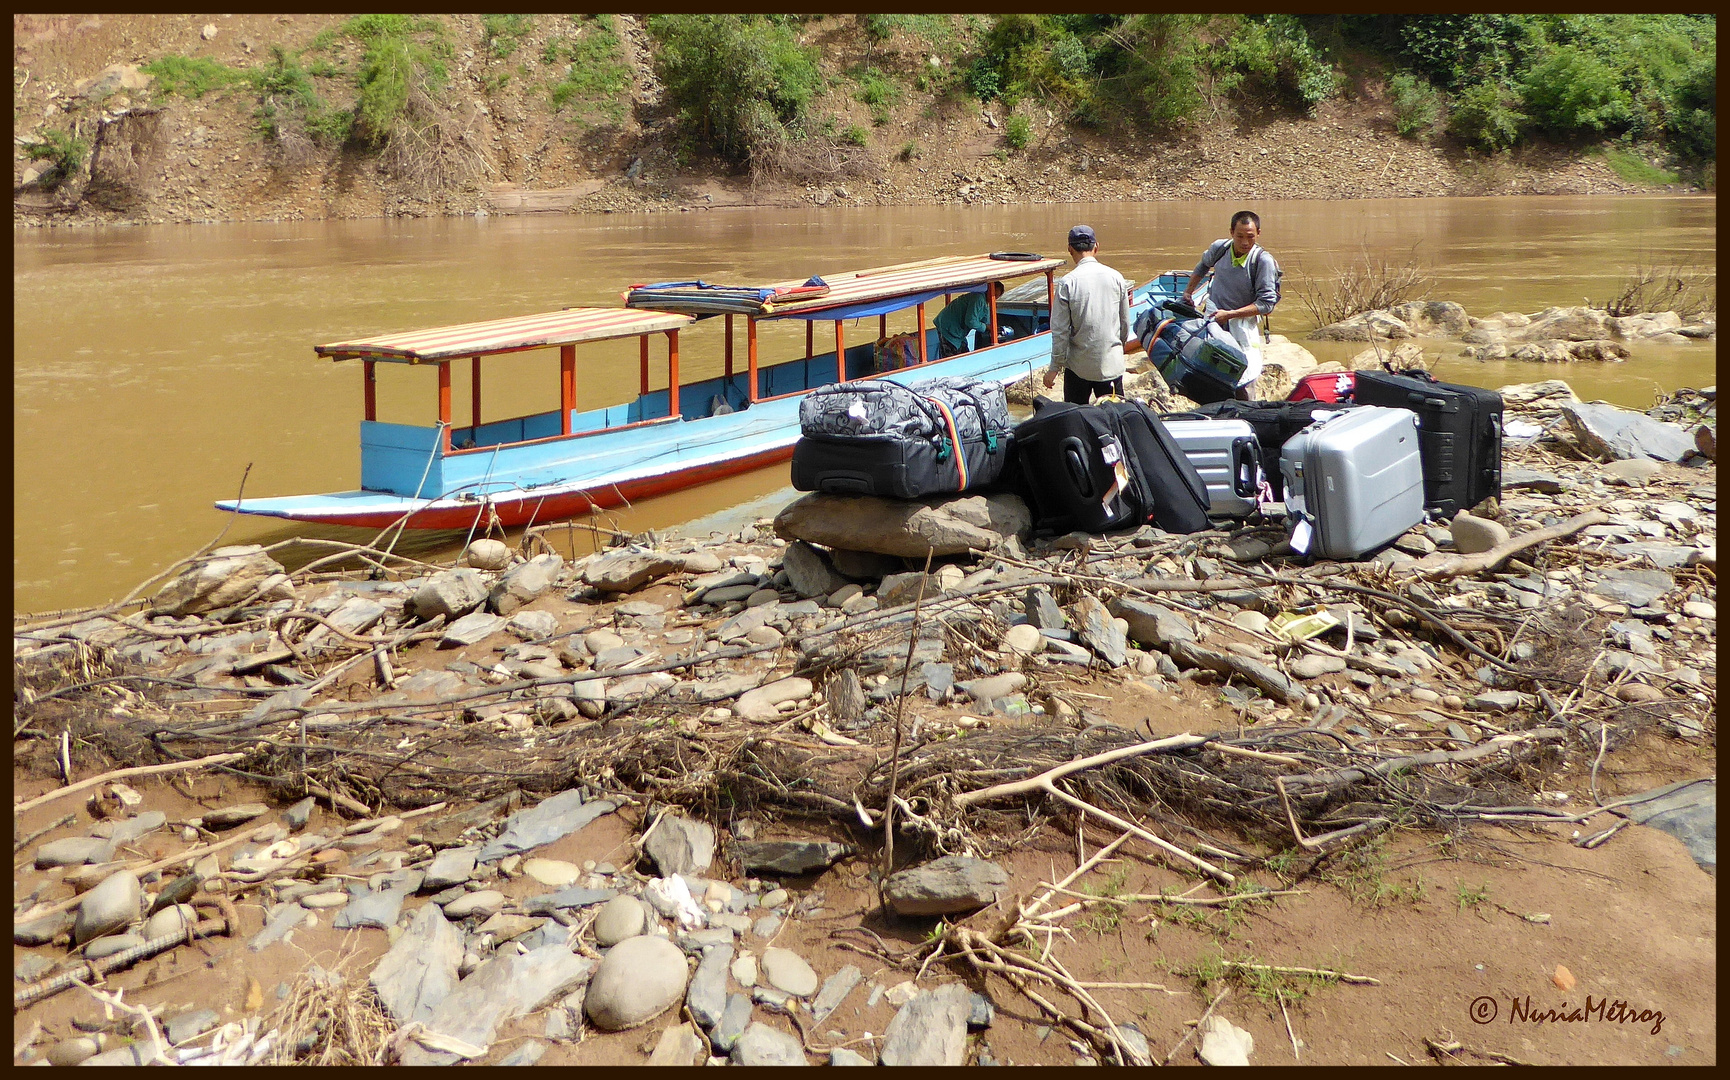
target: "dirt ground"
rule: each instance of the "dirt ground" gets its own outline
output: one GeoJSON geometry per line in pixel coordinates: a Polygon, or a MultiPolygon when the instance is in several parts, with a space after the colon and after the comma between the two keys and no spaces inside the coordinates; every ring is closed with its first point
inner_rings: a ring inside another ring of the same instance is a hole
{"type": "MultiPolygon", "coordinates": [[[[1242,872],[1260,886],[1295,893],[1219,910],[1133,902],[1062,918],[1050,952],[1082,982],[1158,984],[1162,989],[1099,989],[1094,994],[1117,1023],[1136,1023],[1159,1058],[1196,1063],[1191,1026],[1209,1005],[1255,1037],[1254,1063],[1365,1064],[1506,1060],[1544,1064],[1709,1064],[1716,1060],[1716,879],[1694,864],[1679,840],[1635,825],[1592,851],[1571,844],[1569,828],[1482,828],[1455,836],[1401,829],[1360,847],[1242,872]],[[1541,1022],[1546,1009],[1586,1008],[1600,998],[1663,1014],[1635,1022],[1541,1022]],[[1232,962],[1341,971],[1374,979],[1373,985],[1225,969],[1232,962]],[[1579,981],[1566,992],[1554,982],[1560,965],[1579,981]]],[[[888,962],[924,942],[934,922],[888,916],[876,901],[873,855],[846,860],[826,873],[784,881],[796,904],[807,899],[821,908],[785,922],[772,940],[742,935],[742,952],[777,945],[799,951],[823,978],[849,963],[861,967],[866,980],[807,1040],[809,1045],[861,1047],[883,1032],[896,1007],[870,994],[913,978],[918,962],[888,962]]],[[[333,931],[326,912],[259,954],[220,936],[178,949],[108,979],[129,1001],[179,1011],[212,1006],[227,1020],[262,1014],[266,1028],[300,972],[312,963],[362,979],[389,945],[384,930],[333,931]]],[[[938,964],[925,973],[925,987],[957,975],[996,1003],[996,1022],[973,1039],[975,1051],[1004,1064],[1072,1064],[1071,1037],[1001,979],[938,964]]],[[[1681,748],[1675,741],[1647,735],[1607,758],[1598,778],[1604,799],[1715,771],[1710,751],[1681,748]]],[[[1114,837],[1089,827],[1079,838],[1050,827],[1001,861],[1010,869],[1013,894],[1025,902],[1114,837]]],[[[1114,718],[1163,734],[1180,729],[1213,730],[1231,721],[1208,687],[1189,683],[1157,709],[1119,692],[1109,706],[1114,718]]],[[[1130,845],[1071,887],[1100,897],[1185,891],[1199,882],[1130,845]]],[[[676,1013],[639,1028],[551,1043],[539,1065],[641,1064],[676,1013]]],[[[628,807],[534,853],[579,864],[629,861],[642,807],[628,807]]],[[[205,776],[137,785],[149,805],[180,821],[211,807],[266,797],[230,779],[205,776]]],[[[102,1005],[74,990],[14,1014],[15,1041],[39,1021],[49,1042],[104,1025],[102,1005]]],[[[495,1062],[526,1040],[545,1038],[544,1012],[506,1024],[485,1060],[495,1062]]],[[[16,829],[24,837],[78,806],[71,799],[23,814],[16,829]]],[[[1587,761],[1546,781],[1585,802],[1587,761]]],[[[182,847],[171,829],[142,842],[139,853],[156,859],[182,847]]],[[[29,797],[53,785],[15,770],[15,796],[29,797]]],[[[765,823],[758,837],[811,837],[808,827],[765,823]]],[[[520,876],[497,887],[513,898],[544,890],[520,876]]],[[[262,908],[240,904],[246,936],[263,926],[262,908]]],[[[15,891],[33,887],[40,875],[15,860],[15,891]]],[[[321,805],[309,828],[344,824],[321,805]]],[[[1000,912],[990,908],[966,920],[989,927],[1000,912]]],[[[14,946],[15,965],[35,950],[14,946]]]]}

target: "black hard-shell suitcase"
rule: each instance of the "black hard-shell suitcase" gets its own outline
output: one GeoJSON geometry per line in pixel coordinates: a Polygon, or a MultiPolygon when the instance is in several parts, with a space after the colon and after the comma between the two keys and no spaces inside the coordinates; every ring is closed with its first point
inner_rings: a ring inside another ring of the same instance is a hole
{"type": "Polygon", "coordinates": [[[1398,373],[1358,371],[1354,398],[1357,403],[1409,409],[1417,414],[1426,510],[1444,519],[1501,493],[1501,442],[1503,403],[1500,393],[1484,388],[1438,382],[1426,372],[1416,369],[1398,373]]]}
{"type": "Polygon", "coordinates": [[[1242,419],[1250,424],[1260,449],[1261,471],[1271,487],[1273,500],[1284,499],[1284,487],[1280,464],[1281,449],[1290,438],[1313,423],[1317,413],[1335,413],[1353,409],[1352,405],[1314,400],[1268,402],[1227,400],[1202,405],[1188,413],[1167,415],[1167,419],[1202,417],[1213,419],[1242,419]]]}
{"type": "Polygon", "coordinates": [[[1152,523],[1168,532],[1186,534],[1207,529],[1210,498],[1206,482],[1159,417],[1139,400],[1109,399],[1094,404],[1108,416],[1128,451],[1131,462],[1141,475],[1142,485],[1153,501],[1149,510],[1152,523]]]}
{"type": "Polygon", "coordinates": [[[1038,531],[1082,531],[1098,533],[1145,523],[1145,498],[1138,486],[1138,478],[1129,471],[1123,444],[1102,411],[1095,407],[1055,401],[1042,396],[1035,398],[1033,415],[1014,428],[1014,447],[1022,493],[1029,498],[1038,531]]]}
{"type": "Polygon", "coordinates": [[[863,380],[819,388],[800,403],[802,434],[794,449],[791,480],[796,490],[909,498],[980,488],[995,482],[1011,455],[1009,418],[1003,386],[994,382],[952,377],[925,380],[906,385],[887,380],[863,380]]]}

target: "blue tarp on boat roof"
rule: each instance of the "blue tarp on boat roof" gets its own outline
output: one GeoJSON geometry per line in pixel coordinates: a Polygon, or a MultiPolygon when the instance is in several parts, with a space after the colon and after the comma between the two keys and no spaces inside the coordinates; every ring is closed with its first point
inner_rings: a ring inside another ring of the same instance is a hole
{"type": "Polygon", "coordinates": [[[790,319],[813,321],[843,320],[894,313],[943,296],[974,292],[983,292],[987,286],[981,285],[964,286],[862,302],[832,308],[772,314],[759,317],[759,321],[790,319]]]}

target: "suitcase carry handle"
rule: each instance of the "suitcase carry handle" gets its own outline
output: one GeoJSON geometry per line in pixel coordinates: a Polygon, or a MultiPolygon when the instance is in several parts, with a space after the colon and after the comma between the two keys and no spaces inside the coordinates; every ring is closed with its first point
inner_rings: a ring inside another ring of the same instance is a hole
{"type": "Polygon", "coordinates": [[[1259,489],[1257,481],[1257,468],[1259,460],[1259,446],[1254,438],[1247,437],[1234,440],[1231,448],[1232,464],[1232,480],[1234,493],[1241,498],[1251,499],[1256,497],[1259,489]]]}
{"type": "Polygon", "coordinates": [[[1421,405],[1439,409],[1445,408],[1448,404],[1445,400],[1414,391],[1407,394],[1407,401],[1415,405],[1421,405]]]}

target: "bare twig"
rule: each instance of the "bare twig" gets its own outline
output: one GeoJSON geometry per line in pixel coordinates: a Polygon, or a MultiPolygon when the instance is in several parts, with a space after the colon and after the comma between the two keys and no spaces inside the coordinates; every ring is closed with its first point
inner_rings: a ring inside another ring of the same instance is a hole
{"type": "Polygon", "coordinates": [[[222,764],[245,757],[245,753],[231,752],[188,761],[127,768],[111,771],[47,793],[22,803],[15,804],[13,808],[15,815],[23,813],[45,804],[107,782],[141,776],[179,772],[187,769],[222,764]]]}

